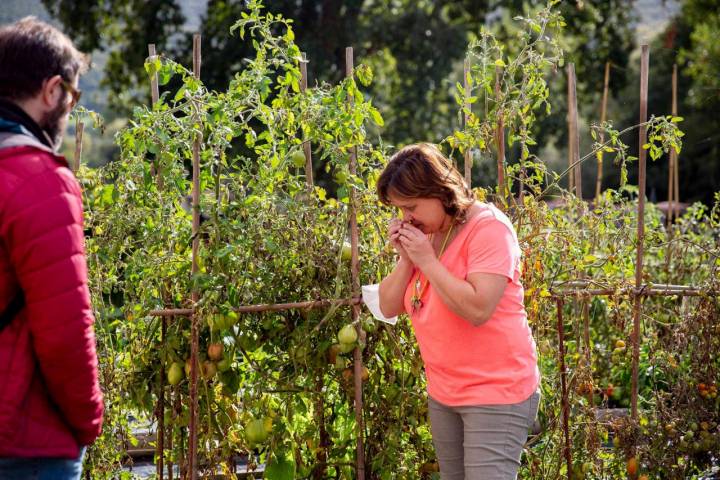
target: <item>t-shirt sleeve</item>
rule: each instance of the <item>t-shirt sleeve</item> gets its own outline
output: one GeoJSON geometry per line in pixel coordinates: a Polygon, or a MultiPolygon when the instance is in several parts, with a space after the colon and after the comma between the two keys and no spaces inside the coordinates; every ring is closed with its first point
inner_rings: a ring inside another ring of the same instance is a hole
{"type": "Polygon", "coordinates": [[[476,273],[488,273],[506,276],[510,281],[514,279],[514,271],[519,259],[520,250],[513,230],[499,219],[493,218],[478,225],[468,241],[468,265],[467,274],[476,273]]]}

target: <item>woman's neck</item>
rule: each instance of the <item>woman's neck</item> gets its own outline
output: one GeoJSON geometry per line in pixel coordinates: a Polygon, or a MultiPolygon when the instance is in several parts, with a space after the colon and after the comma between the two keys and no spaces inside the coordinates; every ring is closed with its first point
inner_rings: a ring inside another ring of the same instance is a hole
{"type": "Polygon", "coordinates": [[[446,214],[446,215],[438,231],[439,235],[440,234],[448,233],[447,232],[454,224],[454,217],[446,214]]]}

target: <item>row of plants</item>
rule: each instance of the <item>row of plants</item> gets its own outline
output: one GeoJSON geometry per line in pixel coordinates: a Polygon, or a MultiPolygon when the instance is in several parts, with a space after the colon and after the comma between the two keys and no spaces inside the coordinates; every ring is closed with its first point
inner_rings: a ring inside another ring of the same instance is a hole
{"type": "MultiPolygon", "coordinates": [[[[199,451],[201,470],[230,474],[235,454],[247,454],[251,467],[263,464],[265,478],[354,478],[356,435],[352,349],[362,348],[363,409],[368,478],[438,478],[428,422],[424,374],[409,323],[378,324],[364,311],[360,319],[367,338],[357,338],[348,307],[237,314],[239,306],[351,297],[348,233],[350,194],[354,189],[358,207],[361,282],[376,283],[393,267],[394,255],[385,238],[386,225],[396,213],[378,203],[373,186],[388,155],[381,141],[367,137],[370,125],[383,125],[382,115],[361,92],[372,80],[372,71],[360,64],[354,76],[337,85],[322,84],[300,91],[300,55],[290,21],[265,11],[255,0],[233,30],[240,40],[254,43],[256,54],[223,92],[208,91],[190,71],[167,58],[150,58],[145,67],[165,87],[156,105],[136,109],[127,128],[117,135],[121,159],[99,170],[81,169],[86,205],[87,248],[107,416],[102,438],[90,449],[86,467],[95,479],[119,477],[125,457],[117,442],[133,442],[129,413],[152,422],[161,415],[167,424],[165,460],[183,464],[188,448],[190,318],[150,316],[151,310],[195,307],[200,324],[199,451]],[[199,271],[192,275],[191,161],[195,138],[200,138],[200,192],[199,271]],[[336,191],[306,186],[302,142],[311,142],[314,162],[333,176],[336,191]],[[349,155],[357,151],[358,173],[350,174],[349,155]],[[165,410],[157,411],[162,382],[165,410]],[[191,291],[201,294],[198,304],[191,303],[191,291]]],[[[676,223],[670,242],[659,212],[651,208],[646,217],[646,282],[697,285],[709,293],[696,298],[648,297],[643,302],[639,423],[625,417],[609,422],[596,420],[597,407],[626,407],[630,397],[632,299],[620,294],[593,298],[582,296],[565,300],[566,362],[569,368],[573,478],[616,478],[646,474],[678,479],[697,474],[718,460],[720,407],[716,392],[718,339],[716,289],[718,213],[697,204],[676,223]],[[584,338],[583,304],[587,306],[591,350],[589,363],[584,338]]],[[[523,459],[522,478],[559,478],[566,475],[561,424],[556,305],[553,294],[561,283],[582,278],[618,291],[634,282],[638,191],[631,186],[608,192],[591,206],[563,194],[564,207],[549,209],[547,193],[560,191],[561,176],[548,171],[533,151],[533,122],[550,108],[546,72],[562,65],[562,53],[554,38],[564,22],[550,5],[534,17],[520,20],[517,54],[511,55],[485,31],[469,46],[469,88],[457,85],[458,112],[469,116],[468,122],[441,142],[450,156],[470,150],[488,158],[500,117],[508,130],[508,143],[519,146],[519,159],[507,168],[506,192],[516,190],[520,181],[528,193],[519,201],[497,195],[496,189],[476,189],[479,199],[497,200],[513,217],[524,253],[524,280],[528,318],[538,345],[543,380],[540,434],[531,437],[523,459]],[[496,69],[503,69],[498,94],[494,89],[496,69]]],[[[651,119],[648,149],[653,157],[681,144],[676,117],[651,119]]],[[[595,147],[616,155],[620,163],[632,162],[620,132],[605,124],[607,142],[595,147]]]]}

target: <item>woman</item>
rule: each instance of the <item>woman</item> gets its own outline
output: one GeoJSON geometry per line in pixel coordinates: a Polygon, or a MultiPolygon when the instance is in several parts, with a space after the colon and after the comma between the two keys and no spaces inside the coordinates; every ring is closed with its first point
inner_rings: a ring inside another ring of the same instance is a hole
{"type": "Polygon", "coordinates": [[[492,205],[478,202],[453,165],[437,148],[428,143],[406,146],[394,155],[378,180],[377,189],[380,200],[401,210],[402,219],[394,219],[389,226],[389,238],[400,257],[394,269],[381,283],[379,290],[381,312],[388,318],[405,312],[410,316],[426,371],[431,429],[442,480],[515,479],[528,430],[536,416],[539,399],[539,374],[535,344],[528,325],[523,303],[524,292],[520,280],[521,251],[512,224],[502,212],[492,205]]]}

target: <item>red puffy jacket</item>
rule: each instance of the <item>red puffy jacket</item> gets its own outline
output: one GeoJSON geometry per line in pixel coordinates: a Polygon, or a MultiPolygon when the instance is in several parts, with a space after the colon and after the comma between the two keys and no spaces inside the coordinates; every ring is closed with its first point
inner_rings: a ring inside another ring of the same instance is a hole
{"type": "Polygon", "coordinates": [[[52,153],[38,142],[38,146],[19,146],[0,149],[0,310],[3,310],[21,286],[25,296],[26,306],[0,334],[0,457],[54,457],[77,458],[80,446],[92,444],[102,430],[103,398],[98,382],[98,370],[84,247],[83,214],[80,188],[64,158],[52,153]]]}

